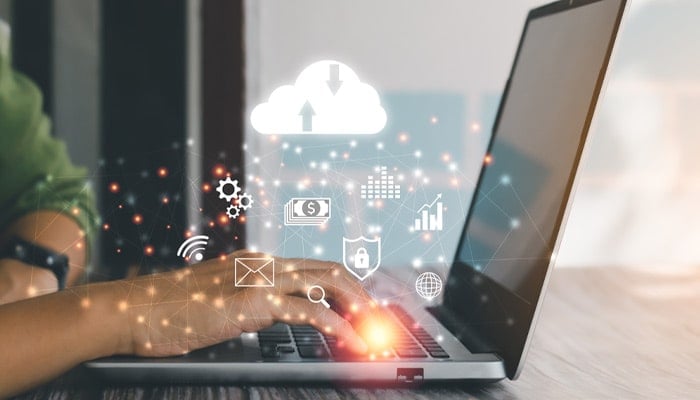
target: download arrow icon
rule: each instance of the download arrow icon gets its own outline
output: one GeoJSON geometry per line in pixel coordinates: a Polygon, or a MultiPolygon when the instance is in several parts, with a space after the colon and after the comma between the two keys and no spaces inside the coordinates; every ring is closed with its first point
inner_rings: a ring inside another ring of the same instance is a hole
{"type": "Polygon", "coordinates": [[[329,64],[329,80],[326,81],[331,92],[334,96],[342,85],[343,81],[340,80],[339,75],[339,64],[329,64]]]}

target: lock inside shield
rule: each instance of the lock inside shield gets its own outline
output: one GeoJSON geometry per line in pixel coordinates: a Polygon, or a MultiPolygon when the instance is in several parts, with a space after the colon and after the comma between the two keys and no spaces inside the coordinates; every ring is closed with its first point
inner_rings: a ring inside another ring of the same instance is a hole
{"type": "Polygon", "coordinates": [[[357,269],[368,269],[369,267],[369,256],[366,249],[363,247],[359,248],[358,248],[354,257],[354,267],[357,269]]]}

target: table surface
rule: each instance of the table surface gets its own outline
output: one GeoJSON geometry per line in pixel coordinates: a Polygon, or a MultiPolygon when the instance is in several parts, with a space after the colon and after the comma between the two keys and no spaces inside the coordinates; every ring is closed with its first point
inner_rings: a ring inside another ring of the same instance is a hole
{"type": "Polygon", "coordinates": [[[117,386],[108,383],[70,384],[71,378],[62,377],[19,398],[25,399],[159,399],[163,398],[202,399],[272,398],[299,399],[351,398],[372,399],[481,398],[485,399],[612,398],[698,398],[700,391],[700,268],[679,270],[603,268],[587,269],[562,269],[555,269],[525,368],[517,381],[505,381],[483,386],[446,386],[415,389],[398,389],[336,388],[329,386],[305,386],[287,387],[265,386],[117,386]]]}

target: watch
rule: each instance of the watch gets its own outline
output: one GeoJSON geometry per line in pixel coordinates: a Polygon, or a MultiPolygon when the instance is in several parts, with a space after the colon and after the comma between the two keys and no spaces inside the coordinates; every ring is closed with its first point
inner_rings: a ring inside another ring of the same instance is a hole
{"type": "Polygon", "coordinates": [[[68,257],[64,254],[58,253],[54,251],[16,236],[10,238],[0,252],[0,259],[12,259],[20,261],[27,264],[52,271],[57,278],[59,290],[65,289],[67,275],[69,267],[68,257]]]}

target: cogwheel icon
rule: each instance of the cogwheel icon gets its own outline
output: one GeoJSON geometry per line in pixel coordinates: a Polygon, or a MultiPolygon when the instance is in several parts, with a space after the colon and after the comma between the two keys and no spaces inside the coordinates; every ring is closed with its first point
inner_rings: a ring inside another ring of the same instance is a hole
{"type": "Polygon", "coordinates": [[[238,203],[239,207],[243,210],[246,210],[250,208],[254,202],[250,194],[246,193],[243,193],[238,199],[238,203]]]}
{"type": "Polygon", "coordinates": [[[233,180],[229,177],[225,177],[227,178],[223,180],[219,180],[219,184],[216,189],[219,194],[219,199],[225,199],[228,203],[233,199],[238,197],[238,193],[242,190],[241,189],[238,184],[238,180],[233,180]],[[226,191],[225,188],[232,185],[233,189],[226,191]]]}
{"type": "Polygon", "coordinates": [[[239,207],[234,205],[230,205],[226,210],[226,212],[227,216],[231,219],[233,219],[237,218],[240,214],[240,209],[239,207]]]}

